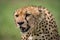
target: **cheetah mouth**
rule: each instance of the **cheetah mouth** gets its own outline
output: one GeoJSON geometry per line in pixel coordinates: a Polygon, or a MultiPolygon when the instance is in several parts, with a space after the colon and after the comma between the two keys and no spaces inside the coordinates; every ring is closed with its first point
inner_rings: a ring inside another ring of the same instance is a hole
{"type": "Polygon", "coordinates": [[[29,24],[28,26],[27,24],[27,28],[20,26],[21,33],[22,31],[23,33],[28,31],[30,28],[29,24]]]}

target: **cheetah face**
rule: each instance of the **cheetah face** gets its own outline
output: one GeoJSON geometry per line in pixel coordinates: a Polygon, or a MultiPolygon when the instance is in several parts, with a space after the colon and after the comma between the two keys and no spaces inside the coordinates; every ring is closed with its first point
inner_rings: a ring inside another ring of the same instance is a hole
{"type": "Polygon", "coordinates": [[[31,15],[32,14],[25,13],[27,14],[22,15],[24,14],[20,14],[16,13],[15,16],[17,26],[21,29],[22,32],[27,32],[30,28],[30,26],[28,22],[27,17],[31,15]]]}
{"type": "Polygon", "coordinates": [[[38,12],[39,11],[35,11],[39,8],[29,7],[28,7],[26,8],[19,9],[15,12],[14,16],[16,24],[19,28],[20,28],[21,32],[26,32],[34,28],[35,25],[36,27],[35,23],[36,25],[35,21],[36,22],[35,16],[39,15],[38,12]]]}

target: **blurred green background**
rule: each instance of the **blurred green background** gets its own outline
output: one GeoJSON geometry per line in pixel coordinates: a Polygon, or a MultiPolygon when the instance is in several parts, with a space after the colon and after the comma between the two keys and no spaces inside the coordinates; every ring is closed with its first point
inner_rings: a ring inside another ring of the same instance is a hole
{"type": "Polygon", "coordinates": [[[40,6],[40,5],[45,7],[49,9],[52,14],[54,15],[58,28],[59,33],[60,35],[60,26],[59,28],[60,24],[60,0],[0,0],[0,40],[20,40],[20,30],[17,28],[16,27],[14,20],[13,14],[15,10],[22,7],[27,6],[33,5],[40,6]]]}

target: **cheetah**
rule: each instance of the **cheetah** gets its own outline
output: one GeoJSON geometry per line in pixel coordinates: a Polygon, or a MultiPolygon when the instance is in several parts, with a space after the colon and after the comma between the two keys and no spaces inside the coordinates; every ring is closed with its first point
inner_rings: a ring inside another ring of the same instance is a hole
{"type": "Polygon", "coordinates": [[[26,6],[28,7],[24,7],[16,10],[14,14],[15,24],[16,22],[17,27],[19,27],[21,32],[21,40],[59,40],[59,36],[60,37],[58,33],[57,26],[55,20],[55,19],[51,13],[47,8],[40,6],[26,6]]]}

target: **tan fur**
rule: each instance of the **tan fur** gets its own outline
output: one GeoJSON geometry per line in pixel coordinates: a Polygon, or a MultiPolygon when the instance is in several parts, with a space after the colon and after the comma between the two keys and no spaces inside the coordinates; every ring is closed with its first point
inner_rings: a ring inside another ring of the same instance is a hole
{"type": "Polygon", "coordinates": [[[28,27],[27,24],[30,25],[30,29],[26,32],[22,33],[24,32],[21,32],[21,40],[59,40],[59,34],[58,36],[57,26],[55,20],[53,16],[48,10],[47,8],[43,7],[39,6],[41,7],[33,6],[28,6],[30,7],[26,7],[19,9],[16,10],[14,15],[15,21],[18,27],[19,25],[18,26],[17,22],[23,22],[24,20],[24,24],[22,26],[26,28],[28,27]],[[31,15],[27,17],[26,16],[26,11],[27,13],[27,14],[31,14],[31,15]],[[17,18],[16,15],[19,15],[17,18]],[[27,19],[28,23],[26,21],[27,19]],[[26,17],[26,19],[24,18],[26,17]]]}

